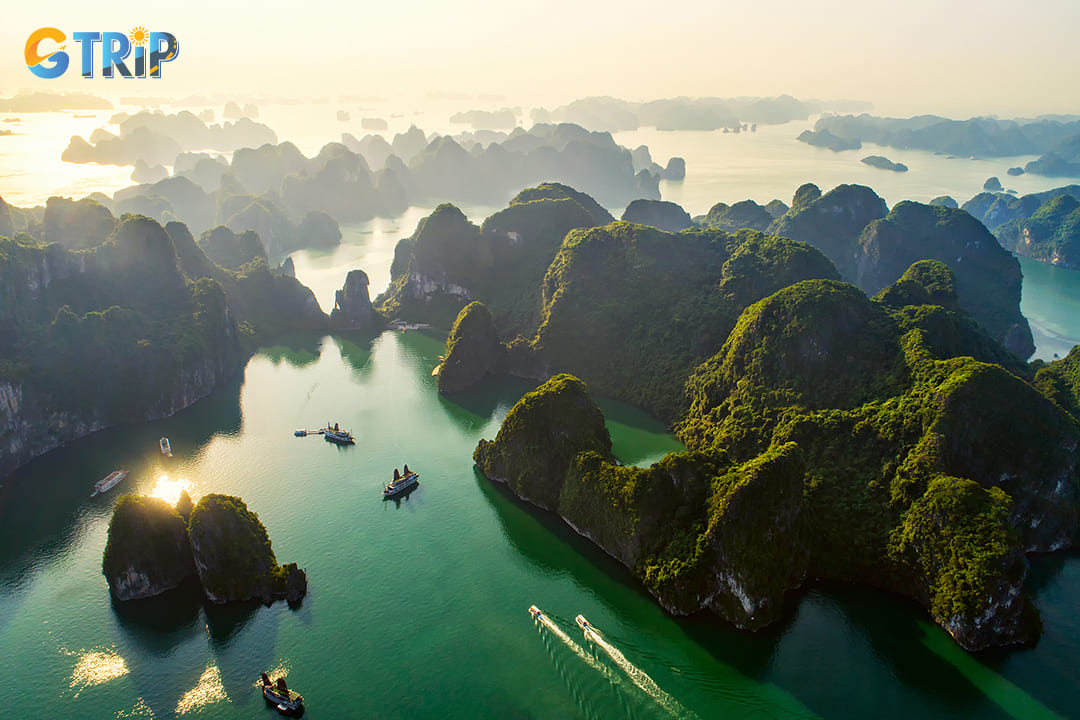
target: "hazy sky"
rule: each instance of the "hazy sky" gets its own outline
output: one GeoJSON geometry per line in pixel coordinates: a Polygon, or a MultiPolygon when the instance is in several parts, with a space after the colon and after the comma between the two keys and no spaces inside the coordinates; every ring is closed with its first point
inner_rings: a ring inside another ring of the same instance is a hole
{"type": "Polygon", "coordinates": [[[80,90],[109,96],[232,93],[252,95],[424,97],[430,93],[503,96],[505,100],[461,100],[461,106],[557,104],[588,95],[610,95],[636,100],[676,96],[794,95],[800,97],[865,99],[875,103],[875,112],[902,115],[930,112],[965,117],[976,114],[1080,113],[1080,0],[908,0],[888,3],[871,0],[666,0],[543,0],[528,2],[401,0],[391,2],[312,0],[229,3],[218,0],[97,4],[60,0],[50,3],[8,3],[0,30],[0,96],[22,89],[80,90]],[[93,30],[127,32],[137,25],[174,33],[182,48],[177,61],[164,67],[162,80],[81,79],[76,64],[59,80],[39,80],[22,61],[25,38],[38,27],[55,26],[68,33],[93,30]]]}

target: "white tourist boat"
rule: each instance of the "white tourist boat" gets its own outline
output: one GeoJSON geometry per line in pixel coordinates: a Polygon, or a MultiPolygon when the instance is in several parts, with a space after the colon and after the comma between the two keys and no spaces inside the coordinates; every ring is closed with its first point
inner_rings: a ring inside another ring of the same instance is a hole
{"type": "Polygon", "coordinates": [[[384,499],[395,497],[410,490],[418,484],[418,472],[410,471],[405,474],[397,477],[389,483],[383,491],[384,499]]]}
{"type": "Polygon", "coordinates": [[[92,497],[106,492],[114,487],[126,477],[128,473],[124,470],[118,470],[113,472],[95,484],[94,491],[91,496],[92,497]]]}

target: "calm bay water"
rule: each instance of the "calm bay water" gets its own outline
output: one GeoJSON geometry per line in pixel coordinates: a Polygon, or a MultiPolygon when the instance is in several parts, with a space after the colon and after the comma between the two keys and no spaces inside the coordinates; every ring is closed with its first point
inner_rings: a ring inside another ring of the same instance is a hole
{"type": "MultiPolygon", "coordinates": [[[[0,714],[4,718],[272,718],[253,681],[263,668],[284,674],[306,696],[308,718],[511,718],[1066,717],[1080,708],[1080,623],[1073,609],[1080,594],[1080,561],[1066,554],[1036,559],[1029,586],[1044,617],[1045,634],[1036,648],[966,655],[912,603],[868,589],[830,585],[813,587],[792,602],[787,620],[759,634],[742,633],[710,617],[667,617],[623,568],[551,516],[527,507],[474,473],[470,454],[480,437],[492,438],[508,408],[531,386],[512,380],[494,381],[454,401],[439,397],[430,374],[444,343],[423,333],[300,338],[262,351],[248,362],[242,381],[167,421],[109,430],[41,458],[0,484],[0,714]],[[309,594],[300,606],[205,608],[191,589],[145,603],[113,604],[99,569],[109,516],[120,494],[135,491],[173,499],[181,490],[239,494],[266,524],[279,560],[298,563],[309,572],[309,594]],[[421,487],[400,502],[382,502],[379,489],[405,461],[421,473],[421,487]],[[340,449],[317,437],[293,438],[293,428],[318,426],[336,420],[356,433],[358,446],[340,449]],[[94,482],[119,466],[132,472],[111,494],[88,500],[94,482]],[[606,645],[588,641],[572,621],[581,612],[603,633],[606,645]],[[526,611],[534,603],[549,613],[553,626],[537,625],[526,611]],[[166,461],[156,449],[159,436],[170,436],[176,457],[166,461]]],[[[328,310],[349,268],[367,270],[373,296],[387,285],[394,244],[428,211],[414,208],[401,218],[347,226],[339,249],[294,254],[298,276],[328,310]]],[[[1036,330],[1040,357],[1062,352],[1080,339],[1080,276],[1021,258],[1025,279],[1023,308],[1036,330]]],[[[602,402],[620,460],[647,465],[680,445],[646,414],[611,400],[602,402]]],[[[476,221],[490,211],[475,207],[466,211],[476,221]]]]}

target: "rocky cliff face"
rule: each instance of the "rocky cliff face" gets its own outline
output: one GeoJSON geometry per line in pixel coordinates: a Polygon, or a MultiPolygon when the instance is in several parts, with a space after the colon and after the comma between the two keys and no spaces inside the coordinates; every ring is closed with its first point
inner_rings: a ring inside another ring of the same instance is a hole
{"type": "Polygon", "coordinates": [[[853,280],[855,276],[854,262],[857,240],[864,227],[873,220],[884,217],[887,211],[885,202],[868,187],[856,185],[840,185],[824,195],[812,184],[800,188],[794,197],[791,209],[768,228],[769,233],[809,243],[823,252],[833,263],[844,279],[853,280]]]}
{"type": "Polygon", "coordinates": [[[1025,552],[1070,548],[1080,532],[1080,425],[1070,413],[1078,407],[1075,362],[1046,366],[1030,385],[1031,371],[986,336],[957,305],[955,275],[941,263],[926,260],[910,268],[898,283],[873,301],[852,285],[823,279],[798,282],[746,308],[719,353],[695,369],[684,389],[690,405],[676,431],[690,449],[646,468],[617,466],[599,432],[603,422],[580,382],[565,375],[532,393],[510,412],[495,441],[480,441],[473,458],[487,478],[505,482],[520,496],[557,514],[633,571],[659,603],[675,614],[709,609],[742,628],[759,628],[780,618],[784,595],[812,577],[864,583],[899,593],[921,602],[936,621],[968,650],[1032,641],[1039,633],[1038,614],[1024,592],[1025,552]],[[1057,402],[1039,392],[1045,386],[1057,402]]]}
{"type": "Polygon", "coordinates": [[[300,600],[306,590],[306,575],[293,564],[279,567],[265,528],[254,513],[238,497],[210,494],[202,498],[192,511],[189,523],[190,543],[195,567],[207,599],[218,604],[256,599],[269,603],[276,598],[292,601],[300,600]]]}
{"type": "Polygon", "coordinates": [[[481,440],[472,457],[487,479],[505,483],[519,496],[545,509],[557,510],[567,469],[580,452],[593,451],[605,459],[611,460],[611,442],[602,414],[590,397],[584,383],[570,375],[562,374],[554,377],[535,391],[527,394],[511,409],[494,441],[481,440]]]}
{"type": "Polygon", "coordinates": [[[151,497],[128,495],[121,498],[110,521],[109,536],[103,558],[103,571],[114,597],[123,601],[153,597],[168,592],[187,580],[197,577],[208,600],[217,604],[258,599],[268,604],[275,599],[287,599],[290,603],[298,601],[306,594],[306,574],[294,564],[278,566],[265,528],[239,498],[212,494],[206,496],[192,509],[187,498],[188,520],[166,502],[151,497]]]}
{"type": "Polygon", "coordinates": [[[576,228],[591,227],[611,216],[591,198],[564,185],[547,183],[520,192],[508,207],[490,216],[478,229],[453,205],[442,205],[420,223],[414,235],[399,242],[391,270],[391,285],[386,292],[375,299],[375,306],[385,317],[427,322],[448,328],[465,305],[476,299],[487,305],[502,336],[511,338],[520,333],[530,335],[538,323],[540,283],[567,232],[576,228]]]}
{"type": "Polygon", "coordinates": [[[631,202],[626,208],[622,216],[623,221],[654,227],[669,232],[677,232],[690,227],[694,227],[694,223],[690,216],[683,208],[676,204],[668,201],[639,199],[631,202]]]}
{"type": "Polygon", "coordinates": [[[330,315],[330,323],[333,328],[341,330],[356,330],[369,329],[376,326],[381,321],[371,304],[368,290],[369,280],[366,274],[360,269],[350,271],[347,275],[343,288],[335,292],[335,306],[330,315]]]}
{"type": "Polygon", "coordinates": [[[159,595],[177,587],[194,576],[195,570],[185,521],[172,507],[160,499],[142,496],[126,495],[118,502],[109,525],[108,539],[103,558],[103,571],[113,596],[122,601],[142,599],[159,595]]]}
{"type": "MultiPolygon", "coordinates": [[[[126,215],[103,245],[75,252],[56,244],[42,245],[23,235],[18,240],[0,239],[0,413],[0,478],[41,453],[111,425],[159,419],[173,414],[218,389],[241,369],[245,351],[283,331],[326,328],[327,319],[310,290],[288,275],[270,270],[261,256],[236,273],[212,264],[183,225],[171,222],[168,231],[146,217],[126,215]]],[[[67,206],[56,205],[54,216],[67,206]]]]}
{"type": "Polygon", "coordinates": [[[1035,350],[1030,329],[1020,310],[1022,275],[1018,261],[1002,248],[986,228],[965,211],[904,201],[896,205],[885,218],[871,222],[860,234],[854,254],[855,283],[867,293],[874,294],[897,280],[913,262],[926,259],[937,260],[949,267],[955,276],[959,306],[996,339],[1021,358],[1028,358],[1035,350]]]}
{"type": "Polygon", "coordinates": [[[499,341],[491,314],[482,303],[473,302],[463,309],[451,329],[447,342],[447,351],[438,376],[439,393],[450,394],[462,391],[478,382],[488,375],[497,372],[504,364],[506,350],[499,341]]]}
{"type": "MultiPolygon", "coordinates": [[[[91,409],[66,409],[58,407],[36,390],[29,390],[24,383],[0,381],[0,478],[4,477],[31,460],[65,444],[116,424],[156,420],[168,417],[206,397],[234,376],[239,367],[236,359],[209,354],[195,364],[180,368],[167,388],[163,388],[156,402],[144,407],[142,415],[122,417],[91,409]]],[[[223,338],[223,342],[233,345],[235,353],[236,338],[223,338]]]]}

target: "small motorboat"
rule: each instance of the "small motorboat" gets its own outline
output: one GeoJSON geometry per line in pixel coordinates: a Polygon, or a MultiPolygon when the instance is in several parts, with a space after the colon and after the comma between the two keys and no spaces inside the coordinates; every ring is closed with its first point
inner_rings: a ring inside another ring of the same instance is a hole
{"type": "Polygon", "coordinates": [[[389,499],[395,497],[408,491],[418,484],[418,474],[414,471],[410,471],[405,474],[397,477],[389,483],[383,491],[384,499],[389,499]]]}
{"type": "Polygon", "coordinates": [[[543,614],[541,610],[535,605],[531,605],[529,609],[529,613],[536,619],[540,619],[543,614]]]}
{"type": "Polygon", "coordinates": [[[596,630],[587,620],[583,615],[580,614],[576,616],[575,621],[580,628],[584,631],[589,631],[596,632],[596,630]]]}
{"type": "Polygon", "coordinates": [[[264,671],[261,676],[263,694],[267,701],[274,704],[279,713],[286,715],[293,715],[302,709],[303,703],[303,696],[287,687],[284,677],[277,678],[276,683],[272,683],[264,671]]]}
{"type": "Polygon", "coordinates": [[[161,451],[164,455],[168,457],[172,457],[171,447],[169,439],[166,437],[162,437],[159,442],[161,451]]]}
{"type": "Polygon", "coordinates": [[[90,497],[92,498],[99,494],[105,493],[114,487],[125,478],[128,473],[124,470],[117,470],[107,476],[95,484],[94,491],[90,497]]]}

